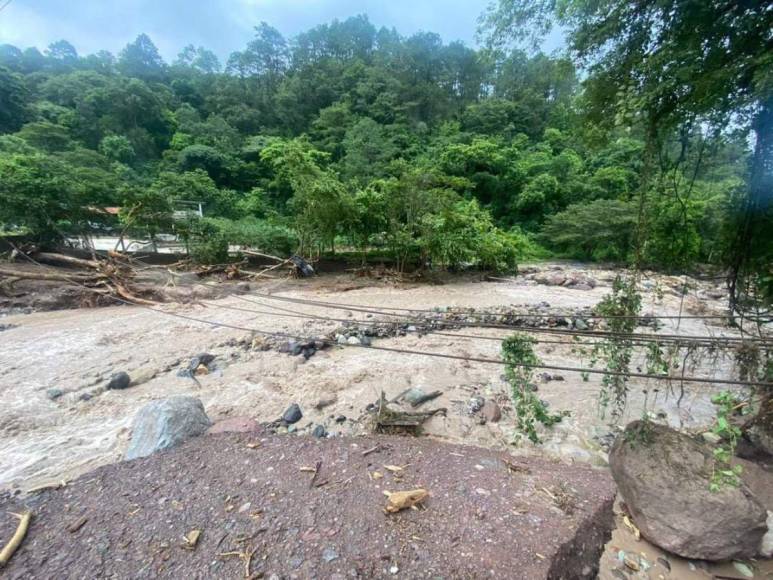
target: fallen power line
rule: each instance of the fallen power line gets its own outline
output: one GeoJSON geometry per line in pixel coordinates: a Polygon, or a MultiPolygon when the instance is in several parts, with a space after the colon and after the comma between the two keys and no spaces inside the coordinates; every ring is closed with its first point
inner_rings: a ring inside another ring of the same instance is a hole
{"type": "MultiPolygon", "coordinates": [[[[279,317],[317,320],[323,322],[335,322],[345,324],[351,324],[375,326],[390,324],[397,324],[397,322],[387,322],[367,320],[358,320],[335,318],[294,311],[274,305],[255,302],[238,295],[231,296],[251,303],[280,311],[280,313],[245,308],[207,301],[198,301],[202,304],[221,309],[279,317]]],[[[491,336],[472,335],[446,331],[423,328],[408,332],[423,335],[445,336],[453,338],[466,338],[502,342],[506,338],[491,336]]],[[[727,345],[720,342],[709,340],[702,341],[698,340],[686,340],[679,343],[684,345],[701,346],[707,348],[719,348],[725,346],[735,348],[736,345],[727,345]]],[[[630,341],[639,346],[645,346],[659,341],[651,339],[638,339],[636,335],[631,335],[630,341]]],[[[553,340],[535,339],[538,344],[555,344],[567,346],[573,345],[564,341],[553,340]]],[[[530,331],[534,329],[513,326],[508,328],[509,331],[530,331]]],[[[593,346],[601,342],[577,342],[577,346],[593,346]]],[[[576,340],[580,339],[576,336],[572,336],[576,340]]]]}
{"type": "MultiPolygon", "coordinates": [[[[647,339],[656,342],[718,341],[739,343],[756,342],[766,344],[773,344],[773,339],[750,337],[706,336],[662,334],[630,333],[619,333],[603,331],[568,329],[523,327],[510,324],[498,323],[481,323],[446,319],[445,321],[459,326],[481,328],[494,328],[511,330],[515,329],[524,332],[555,334],[563,334],[594,337],[609,337],[647,339]]],[[[249,295],[265,299],[325,308],[400,318],[406,321],[415,321],[406,315],[387,313],[377,308],[368,308],[348,307],[333,303],[257,293],[253,292],[249,295]]],[[[487,313],[466,313],[471,316],[491,316],[487,313]]],[[[582,318],[582,316],[572,315],[564,318],[582,318]]],[[[426,311],[438,315],[444,314],[434,311],[426,311]]],[[[248,300],[244,295],[238,298],[248,300]]],[[[545,318],[551,318],[553,315],[546,315],[545,318]]],[[[255,303],[264,306],[264,303],[255,303]]]]}

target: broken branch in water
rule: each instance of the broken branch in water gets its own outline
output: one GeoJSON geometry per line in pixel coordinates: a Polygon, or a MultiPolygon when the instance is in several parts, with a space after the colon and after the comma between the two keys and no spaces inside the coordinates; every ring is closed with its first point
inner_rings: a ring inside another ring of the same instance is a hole
{"type": "Polygon", "coordinates": [[[0,552],[0,568],[4,567],[8,562],[20,545],[26,535],[32,515],[33,514],[29,511],[23,514],[10,514],[12,515],[20,520],[17,529],[9,542],[0,552]]]}

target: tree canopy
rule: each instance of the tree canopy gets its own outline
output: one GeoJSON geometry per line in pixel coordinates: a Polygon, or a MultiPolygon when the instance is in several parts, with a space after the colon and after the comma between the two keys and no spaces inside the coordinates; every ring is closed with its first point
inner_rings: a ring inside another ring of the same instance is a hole
{"type": "MultiPolygon", "coordinates": [[[[580,258],[627,261],[635,255],[656,268],[685,268],[699,262],[726,263],[737,241],[731,234],[752,198],[762,208],[766,195],[749,196],[743,192],[770,177],[752,163],[769,143],[760,137],[770,102],[770,13],[754,3],[688,2],[611,2],[499,0],[481,19],[487,46],[477,50],[426,32],[406,37],[359,16],[322,24],[289,39],[264,21],[255,27],[253,39],[222,62],[207,48],[188,44],[171,64],[165,63],[149,36],[142,34],[116,56],[104,51],[82,57],[65,39],[44,50],[0,45],[0,227],[51,241],[103,226],[102,206],[121,207],[121,228],[146,236],[171,231],[192,240],[218,239],[218,252],[229,244],[262,244],[267,251],[330,251],[343,248],[436,267],[471,265],[512,270],[517,259],[549,253],[580,258]],[[568,31],[569,54],[550,56],[517,44],[526,31],[545,32],[555,24],[568,31]],[[174,211],[185,201],[203,202],[205,219],[194,226],[175,222],[174,211]],[[641,219],[641,192],[648,199],[643,240],[632,234],[641,219]]],[[[759,234],[756,220],[748,231],[759,234]]]]}

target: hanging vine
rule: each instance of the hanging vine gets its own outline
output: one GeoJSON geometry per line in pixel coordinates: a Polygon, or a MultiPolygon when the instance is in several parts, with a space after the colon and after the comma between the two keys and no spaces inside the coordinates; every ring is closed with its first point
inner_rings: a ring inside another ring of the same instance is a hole
{"type": "Polygon", "coordinates": [[[534,443],[540,443],[541,440],[537,432],[537,423],[548,427],[560,421],[569,412],[550,413],[547,404],[536,395],[533,383],[534,369],[526,365],[538,365],[542,363],[534,351],[535,338],[521,334],[514,334],[503,341],[502,348],[502,356],[506,366],[505,375],[510,385],[512,400],[516,417],[517,437],[525,436],[534,443]]]}

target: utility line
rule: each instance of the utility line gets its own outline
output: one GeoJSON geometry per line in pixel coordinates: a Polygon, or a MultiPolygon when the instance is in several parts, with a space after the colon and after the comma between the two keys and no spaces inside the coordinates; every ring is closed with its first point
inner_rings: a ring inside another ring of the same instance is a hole
{"type": "MultiPolygon", "coordinates": [[[[623,372],[554,365],[521,363],[516,365],[525,368],[557,370],[590,374],[643,378],[660,380],[714,384],[745,386],[749,387],[758,386],[770,387],[772,383],[757,381],[748,381],[724,379],[714,379],[698,377],[676,377],[646,373],[632,372],[623,372]]],[[[89,287],[66,276],[72,285],[81,287],[124,304],[192,322],[202,323],[215,327],[226,328],[245,331],[266,336],[277,337],[285,339],[307,340],[307,338],[285,333],[267,331],[216,321],[212,321],[156,308],[141,304],[136,304],[128,300],[109,294],[105,294],[94,288],[89,287]]],[[[362,348],[380,351],[465,361],[506,366],[503,360],[478,357],[472,357],[424,351],[418,351],[380,346],[350,345],[340,345],[349,348],[362,348]]],[[[334,347],[338,343],[324,338],[322,342],[334,347]]],[[[41,267],[43,266],[31,258],[26,258],[41,267]]]]}
{"type": "MultiPolygon", "coordinates": [[[[281,311],[281,313],[250,309],[208,301],[199,301],[200,303],[211,307],[242,312],[272,316],[290,318],[318,320],[324,322],[335,322],[345,324],[367,325],[374,326],[397,324],[399,322],[385,321],[358,320],[334,318],[299,312],[269,304],[262,304],[246,299],[250,303],[281,311]]],[[[501,337],[474,335],[423,328],[406,332],[422,335],[431,335],[502,342],[506,339],[501,337]]],[[[725,346],[708,340],[702,341],[692,340],[694,341],[684,341],[684,344],[692,344],[709,348],[725,346]]],[[[573,347],[572,343],[556,340],[535,339],[538,344],[555,344],[573,347]]],[[[646,339],[638,340],[636,335],[632,335],[631,341],[640,346],[645,346],[657,341],[646,339]]],[[[575,343],[579,346],[593,346],[601,343],[600,342],[575,343]]],[[[514,327],[510,330],[518,332],[523,330],[528,331],[533,329],[514,327]]],[[[244,300],[244,296],[232,295],[232,297],[244,300]]]]}
{"type": "MultiPolygon", "coordinates": [[[[572,318],[595,319],[667,319],[679,320],[694,319],[700,320],[707,319],[729,319],[730,315],[650,315],[646,314],[634,315],[612,315],[610,316],[590,313],[586,314],[553,312],[545,314],[512,312],[512,315],[525,318],[572,318]]],[[[435,309],[416,309],[397,307],[378,306],[379,310],[388,311],[407,312],[419,314],[441,314],[443,313],[435,309]]],[[[349,309],[360,308],[372,308],[367,305],[357,304],[337,303],[325,303],[326,304],[332,304],[349,309]]],[[[263,294],[258,292],[251,292],[250,294],[263,297],[274,297],[274,295],[263,294]]],[[[314,301],[317,302],[324,303],[320,301],[314,301]]],[[[462,314],[465,312],[458,312],[462,314]]]]}

